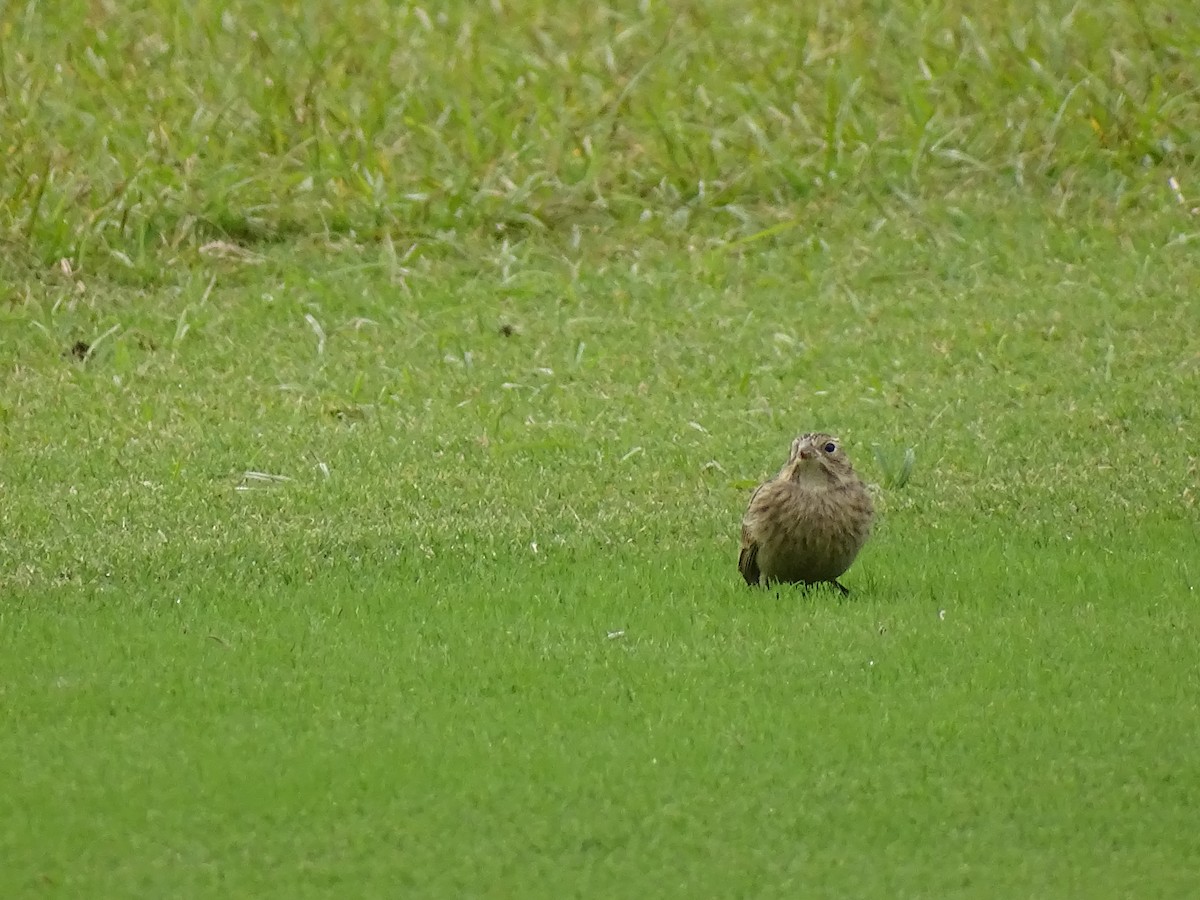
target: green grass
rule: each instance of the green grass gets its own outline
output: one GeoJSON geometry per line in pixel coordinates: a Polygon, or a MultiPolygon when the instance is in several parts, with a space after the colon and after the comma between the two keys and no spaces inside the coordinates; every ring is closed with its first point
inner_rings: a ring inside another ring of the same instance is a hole
{"type": "Polygon", "coordinates": [[[1169,4],[804,4],[608,5],[572,13],[526,1],[419,8],[384,3],[247,5],[0,4],[0,619],[0,894],[7,896],[1191,897],[1200,878],[1200,755],[1198,431],[1199,13],[1169,4]],[[751,487],[778,467],[793,434],[815,427],[837,432],[880,498],[877,533],[845,580],[854,593],[746,590],[735,569],[738,523],[751,487]]]}

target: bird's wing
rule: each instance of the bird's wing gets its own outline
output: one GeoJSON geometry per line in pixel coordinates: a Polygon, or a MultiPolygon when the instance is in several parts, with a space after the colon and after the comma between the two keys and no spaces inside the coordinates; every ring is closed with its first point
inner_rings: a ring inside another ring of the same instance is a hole
{"type": "Polygon", "coordinates": [[[748,528],[743,524],[741,547],[738,562],[738,568],[747,584],[753,586],[758,586],[760,581],[760,571],[757,563],[758,543],[753,538],[748,528]]]}
{"type": "Polygon", "coordinates": [[[757,536],[760,518],[777,490],[776,480],[768,480],[756,488],[750,499],[742,525],[741,544],[738,566],[741,573],[748,585],[759,586],[761,582],[761,570],[758,563],[759,542],[757,536]]]}

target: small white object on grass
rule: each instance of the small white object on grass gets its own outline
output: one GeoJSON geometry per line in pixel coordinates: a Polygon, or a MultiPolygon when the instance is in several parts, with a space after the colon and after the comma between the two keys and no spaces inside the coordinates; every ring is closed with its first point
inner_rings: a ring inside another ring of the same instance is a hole
{"type": "Polygon", "coordinates": [[[304,317],[317,338],[317,355],[323,354],[326,341],[325,331],[315,317],[311,313],[306,313],[304,317]]]}
{"type": "Polygon", "coordinates": [[[1174,175],[1168,178],[1168,184],[1172,191],[1177,202],[1181,205],[1186,205],[1186,200],[1183,194],[1178,181],[1174,175]]]}
{"type": "Polygon", "coordinates": [[[293,479],[288,476],[255,471],[244,471],[242,478],[242,483],[236,486],[235,490],[242,492],[258,489],[252,484],[246,482],[258,482],[264,485],[269,484],[276,484],[289,482],[293,479]]]}

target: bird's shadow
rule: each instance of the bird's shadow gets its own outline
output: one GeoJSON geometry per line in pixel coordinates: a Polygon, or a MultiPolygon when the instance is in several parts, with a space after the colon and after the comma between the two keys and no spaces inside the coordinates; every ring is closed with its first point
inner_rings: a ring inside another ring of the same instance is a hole
{"type": "Polygon", "coordinates": [[[779,582],[757,587],[748,588],[753,593],[776,600],[796,598],[815,601],[822,600],[831,600],[839,603],[852,603],[863,596],[862,591],[853,591],[835,580],[834,582],[803,583],[779,582]]]}
{"type": "Polygon", "coordinates": [[[741,602],[749,598],[751,600],[783,601],[797,600],[805,602],[830,602],[837,605],[848,604],[868,598],[870,592],[861,588],[852,590],[838,582],[819,582],[812,584],[785,582],[778,582],[761,586],[745,586],[733,594],[741,602]]]}

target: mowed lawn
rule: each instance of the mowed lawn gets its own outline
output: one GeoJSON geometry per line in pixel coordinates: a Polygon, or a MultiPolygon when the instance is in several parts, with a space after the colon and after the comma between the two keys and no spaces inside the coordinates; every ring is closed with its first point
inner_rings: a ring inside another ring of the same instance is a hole
{"type": "Polygon", "coordinates": [[[543,2],[241,6],[144,2],[0,6],[0,819],[0,897],[1195,897],[1200,890],[1200,425],[1200,75],[1200,11],[1165,3],[917,4],[622,3],[567,10],[543,2]],[[876,534],[843,581],[852,591],[746,588],[736,569],[740,517],[753,486],[777,470],[797,432],[835,432],[878,498],[876,534]]]}

